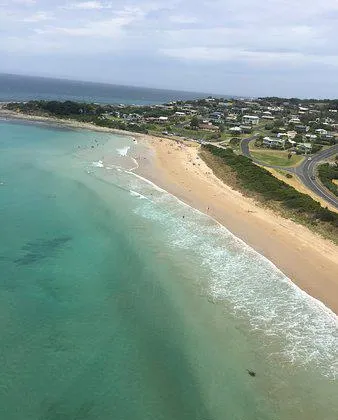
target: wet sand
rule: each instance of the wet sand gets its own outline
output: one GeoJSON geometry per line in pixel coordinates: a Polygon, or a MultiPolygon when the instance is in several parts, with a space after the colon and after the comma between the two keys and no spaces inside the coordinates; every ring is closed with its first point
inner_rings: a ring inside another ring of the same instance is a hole
{"type": "Polygon", "coordinates": [[[55,118],[28,116],[4,110],[0,108],[0,117],[11,119],[20,119],[58,125],[76,129],[85,129],[133,136],[141,146],[137,148],[133,156],[139,166],[135,172],[153,182],[193,207],[211,216],[237,236],[271,261],[303,290],[326,305],[338,315],[338,246],[314,233],[305,227],[282,217],[256,203],[253,199],[247,197],[229,187],[216,177],[211,170],[198,155],[199,145],[192,143],[181,143],[174,140],[106,128],[70,120],[59,120],[55,118]]]}
{"type": "Polygon", "coordinates": [[[322,238],[305,227],[282,217],[256,203],[253,199],[246,197],[226,185],[215,176],[210,169],[198,155],[198,146],[194,144],[188,146],[169,139],[161,139],[150,136],[139,136],[146,146],[141,154],[133,156],[139,162],[139,167],[136,172],[150,180],[195,208],[210,215],[232,232],[270,260],[289,277],[292,281],[309,294],[322,302],[337,314],[338,310],[338,247],[330,241],[322,238]]]}

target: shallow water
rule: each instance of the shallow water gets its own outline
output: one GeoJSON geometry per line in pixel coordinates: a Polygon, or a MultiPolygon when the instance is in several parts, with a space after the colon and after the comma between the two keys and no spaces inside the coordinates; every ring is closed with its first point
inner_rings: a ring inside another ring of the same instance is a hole
{"type": "Polygon", "coordinates": [[[287,278],[269,262],[208,217],[190,208],[160,189],[128,171],[136,164],[127,156],[128,150],[138,147],[130,138],[86,131],[73,131],[16,123],[0,123],[0,205],[1,227],[0,250],[0,356],[2,373],[0,377],[0,418],[13,419],[174,419],[336,419],[338,414],[336,373],[334,363],[337,358],[337,327],[334,315],[291,284],[287,278]],[[248,370],[254,371],[257,376],[249,376],[248,370]]]}

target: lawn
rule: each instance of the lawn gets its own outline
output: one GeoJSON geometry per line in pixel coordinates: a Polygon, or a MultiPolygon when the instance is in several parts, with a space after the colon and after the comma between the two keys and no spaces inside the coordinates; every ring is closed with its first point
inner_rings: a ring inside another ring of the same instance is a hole
{"type": "Polygon", "coordinates": [[[264,163],[271,165],[281,166],[286,167],[295,166],[299,164],[304,158],[303,156],[293,154],[289,160],[288,155],[288,151],[270,150],[272,149],[266,150],[253,149],[250,150],[252,157],[264,163]]]}

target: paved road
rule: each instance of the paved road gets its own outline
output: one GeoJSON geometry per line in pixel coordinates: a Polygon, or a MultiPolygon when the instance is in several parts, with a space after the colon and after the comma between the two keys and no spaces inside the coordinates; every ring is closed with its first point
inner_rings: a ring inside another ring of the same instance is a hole
{"type": "Polygon", "coordinates": [[[252,161],[261,165],[264,166],[276,169],[280,169],[296,175],[305,186],[338,210],[338,201],[337,197],[330,193],[319,181],[316,177],[316,166],[322,161],[338,153],[338,144],[319,152],[304,160],[299,166],[293,167],[284,167],[266,164],[259,161],[251,156],[249,148],[249,142],[254,139],[253,137],[242,140],[241,144],[242,154],[252,159],[252,161]]]}

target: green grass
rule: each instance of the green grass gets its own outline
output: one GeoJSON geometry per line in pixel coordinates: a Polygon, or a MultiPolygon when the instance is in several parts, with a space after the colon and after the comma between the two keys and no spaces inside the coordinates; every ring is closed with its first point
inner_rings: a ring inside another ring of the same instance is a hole
{"type": "Polygon", "coordinates": [[[269,171],[262,167],[254,164],[249,158],[235,153],[229,148],[223,149],[210,145],[203,145],[199,156],[209,165],[217,176],[229,185],[245,194],[261,202],[266,206],[295,221],[301,223],[337,243],[338,239],[338,214],[323,207],[309,195],[299,192],[295,188],[273,176],[269,171]]]}
{"type": "Polygon", "coordinates": [[[320,180],[334,195],[338,197],[338,186],[333,182],[338,179],[338,164],[332,165],[326,163],[318,166],[318,175],[320,180]]]}
{"type": "Polygon", "coordinates": [[[289,160],[288,155],[288,151],[264,150],[259,150],[255,149],[250,151],[252,156],[256,159],[266,164],[286,167],[296,166],[305,158],[302,156],[293,154],[289,160]]]}

